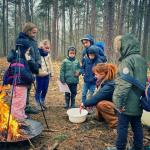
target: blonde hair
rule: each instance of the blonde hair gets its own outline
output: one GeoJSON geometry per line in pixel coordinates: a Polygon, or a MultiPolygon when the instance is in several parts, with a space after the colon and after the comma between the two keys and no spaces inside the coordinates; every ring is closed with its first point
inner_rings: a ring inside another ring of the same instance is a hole
{"type": "Polygon", "coordinates": [[[115,37],[113,45],[115,51],[116,51],[120,50],[121,46],[121,43],[122,35],[119,35],[115,37]]]}
{"type": "Polygon", "coordinates": [[[34,24],[30,22],[29,22],[25,23],[25,24],[23,28],[23,32],[27,35],[28,35],[30,31],[34,28],[36,28],[38,27],[34,24]]]}
{"type": "Polygon", "coordinates": [[[44,46],[44,45],[48,44],[50,47],[50,41],[47,39],[45,39],[39,42],[39,48],[43,48],[44,46]]]}
{"type": "Polygon", "coordinates": [[[108,80],[114,80],[116,76],[117,70],[117,66],[115,64],[107,63],[101,63],[97,64],[93,69],[94,74],[96,71],[99,75],[101,73],[105,73],[106,76],[104,77],[103,81],[108,80]]]}

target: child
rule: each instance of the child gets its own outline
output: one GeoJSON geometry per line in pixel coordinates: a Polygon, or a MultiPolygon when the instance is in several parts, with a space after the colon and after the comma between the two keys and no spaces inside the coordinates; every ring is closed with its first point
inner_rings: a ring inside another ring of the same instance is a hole
{"type": "Polygon", "coordinates": [[[30,50],[30,46],[27,40],[23,39],[25,40],[17,40],[16,45],[16,53],[14,59],[13,58],[8,69],[4,77],[4,84],[9,84],[13,85],[13,95],[12,99],[11,112],[15,119],[22,120],[23,120],[27,117],[25,113],[26,100],[27,94],[27,87],[32,84],[33,81],[34,83],[34,78],[28,65],[28,63],[30,60],[28,54],[30,50]]]}
{"type": "Polygon", "coordinates": [[[75,99],[77,92],[77,85],[79,81],[79,77],[80,73],[79,74],[80,69],[80,65],[78,60],[75,58],[76,52],[76,51],[75,47],[69,47],[68,52],[68,56],[67,58],[63,60],[63,62],[61,66],[60,73],[60,80],[62,83],[66,83],[68,86],[71,92],[72,93],[67,93],[66,91],[65,96],[65,107],[67,110],[70,106],[70,98],[71,100],[71,108],[74,108],[75,106],[75,99]]]}
{"type": "Polygon", "coordinates": [[[94,73],[92,71],[93,68],[96,64],[104,62],[100,59],[100,58],[98,54],[97,53],[97,47],[93,45],[89,47],[88,50],[87,56],[89,57],[85,58],[84,59],[84,60],[82,64],[81,72],[83,76],[84,80],[84,83],[82,91],[82,101],[84,104],[87,98],[87,94],[89,90],[90,96],[91,97],[93,95],[96,87],[96,79],[94,73]]]}
{"type": "Polygon", "coordinates": [[[134,135],[133,138],[133,147],[130,149],[137,150],[142,150],[143,148],[143,131],[141,121],[142,112],[143,112],[142,108],[140,105],[140,98],[143,92],[139,90],[138,87],[134,86],[130,83],[121,79],[120,75],[123,73],[127,75],[129,75],[140,81],[141,83],[146,85],[147,71],[147,65],[145,60],[140,54],[140,49],[138,40],[131,34],[126,34],[122,36],[117,36],[114,41],[114,46],[116,50],[116,51],[120,52],[121,56],[119,59],[120,65],[119,63],[118,75],[115,81],[115,89],[113,95],[113,100],[118,110],[118,118],[117,135],[116,148],[109,148],[109,150],[122,150],[126,149],[127,139],[129,124],[130,124],[134,135]]]}
{"type": "Polygon", "coordinates": [[[105,120],[108,124],[110,128],[112,128],[116,127],[117,123],[117,117],[114,110],[114,105],[112,102],[113,90],[114,92],[115,85],[114,78],[115,80],[116,72],[117,72],[116,67],[115,65],[106,63],[107,64],[102,63],[98,63],[93,69],[93,73],[94,71],[95,77],[96,77],[99,84],[98,83],[98,88],[97,92],[93,96],[83,103],[82,102],[81,107],[85,106],[86,107],[96,106],[97,114],[96,118],[98,121],[102,121],[105,120]]]}
{"type": "Polygon", "coordinates": [[[38,111],[40,108],[40,101],[43,108],[44,109],[46,109],[45,100],[45,99],[48,89],[50,79],[53,75],[53,69],[50,53],[50,41],[46,39],[44,40],[42,40],[39,45],[39,51],[41,56],[41,60],[42,62],[41,67],[39,71],[39,73],[36,77],[36,89],[35,98],[38,111]]]}

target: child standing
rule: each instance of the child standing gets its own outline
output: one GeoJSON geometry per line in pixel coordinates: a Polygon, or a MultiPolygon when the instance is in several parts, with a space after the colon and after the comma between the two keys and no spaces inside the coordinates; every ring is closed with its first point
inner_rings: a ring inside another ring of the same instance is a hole
{"type": "Polygon", "coordinates": [[[26,100],[27,94],[27,87],[33,83],[34,81],[34,76],[33,76],[29,67],[27,63],[31,61],[31,58],[28,54],[30,50],[30,46],[28,41],[24,39],[20,40],[18,39],[16,42],[16,51],[14,59],[13,58],[8,69],[4,77],[4,84],[9,84],[13,85],[13,92],[11,108],[11,112],[15,119],[20,120],[27,118],[26,114],[25,113],[26,100]]]}
{"type": "Polygon", "coordinates": [[[96,87],[96,79],[94,73],[93,74],[92,69],[96,64],[104,62],[100,59],[102,58],[98,56],[100,55],[97,53],[97,46],[92,45],[92,47],[91,45],[88,49],[87,57],[85,58],[84,59],[82,65],[81,72],[83,76],[84,80],[84,83],[82,91],[82,101],[84,104],[87,98],[87,94],[89,90],[90,96],[91,97],[93,95],[96,87]]]}
{"type": "Polygon", "coordinates": [[[77,92],[77,84],[79,83],[80,67],[79,61],[75,58],[76,54],[76,50],[75,47],[69,47],[68,52],[68,56],[67,58],[63,60],[63,62],[61,66],[60,73],[60,80],[62,83],[66,83],[68,86],[71,92],[72,93],[69,93],[65,92],[65,107],[67,110],[70,106],[70,98],[71,100],[71,108],[74,108],[75,106],[75,99],[77,92]]]}
{"type": "Polygon", "coordinates": [[[39,45],[39,50],[41,57],[41,62],[42,60],[41,67],[39,70],[39,74],[36,77],[36,89],[35,98],[37,106],[38,111],[40,108],[40,101],[43,108],[44,109],[46,109],[45,100],[45,99],[48,89],[50,79],[53,75],[53,67],[50,54],[50,41],[46,39],[44,40],[42,40],[39,45]]]}

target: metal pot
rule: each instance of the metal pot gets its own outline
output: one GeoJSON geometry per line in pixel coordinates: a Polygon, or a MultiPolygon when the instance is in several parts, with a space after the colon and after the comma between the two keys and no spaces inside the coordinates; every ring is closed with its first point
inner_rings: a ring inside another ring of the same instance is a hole
{"type": "Polygon", "coordinates": [[[21,126],[21,131],[22,129],[25,134],[27,138],[22,139],[21,137],[20,139],[13,141],[14,140],[10,141],[0,141],[0,143],[7,143],[5,142],[10,143],[14,143],[28,141],[26,140],[32,139],[41,134],[44,128],[41,122],[30,119],[26,119],[24,122],[25,125],[26,123],[26,126],[21,126]]]}

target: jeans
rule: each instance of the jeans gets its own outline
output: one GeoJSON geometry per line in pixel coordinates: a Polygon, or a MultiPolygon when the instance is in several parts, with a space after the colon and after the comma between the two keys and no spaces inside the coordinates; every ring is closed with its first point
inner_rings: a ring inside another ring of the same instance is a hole
{"type": "Polygon", "coordinates": [[[41,103],[44,103],[46,95],[48,90],[49,82],[50,78],[48,74],[47,76],[41,77],[37,76],[36,79],[36,86],[35,99],[38,104],[41,100],[41,103]]]}
{"type": "Polygon", "coordinates": [[[71,107],[74,108],[75,106],[75,99],[77,92],[77,84],[67,84],[71,92],[71,94],[67,92],[65,92],[65,108],[67,108],[68,109],[70,105],[70,99],[71,101],[71,107]]]}
{"type": "Polygon", "coordinates": [[[142,150],[143,146],[143,131],[141,123],[141,116],[131,116],[127,115],[120,113],[122,114],[118,114],[118,120],[117,135],[117,139],[116,144],[117,150],[125,150],[125,148],[127,143],[128,127],[129,124],[130,122],[131,126],[134,136],[133,135],[134,142],[133,140],[134,149],[137,150],[142,150]]]}
{"type": "Polygon", "coordinates": [[[96,86],[95,84],[92,84],[84,82],[83,88],[82,91],[82,100],[83,104],[87,99],[87,95],[89,89],[90,97],[94,94],[94,93],[96,86]]]}

